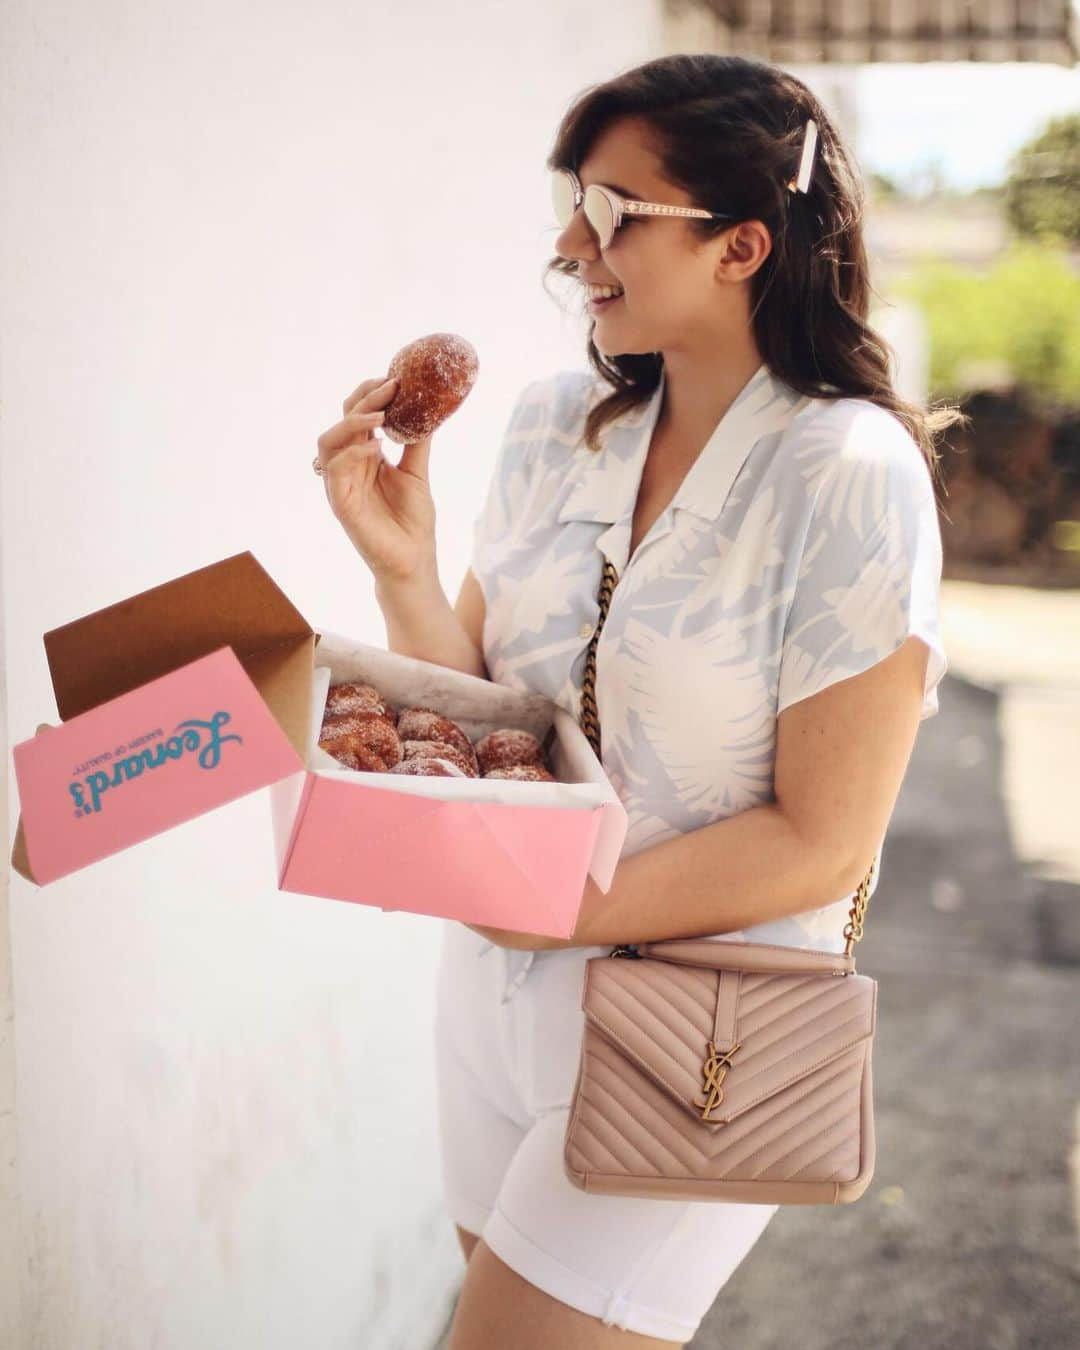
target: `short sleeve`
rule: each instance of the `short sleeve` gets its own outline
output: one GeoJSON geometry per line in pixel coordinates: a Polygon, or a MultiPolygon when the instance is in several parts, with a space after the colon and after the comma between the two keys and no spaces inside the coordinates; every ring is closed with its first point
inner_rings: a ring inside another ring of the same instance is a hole
{"type": "Polygon", "coordinates": [[[520,523],[529,483],[529,467],[534,455],[539,381],[526,387],[518,397],[505,426],[481,509],[473,523],[473,534],[469,565],[487,598],[491,595],[487,580],[496,566],[498,558],[520,523]]]}
{"type": "Polygon", "coordinates": [[[829,471],[824,474],[812,510],[794,591],[785,625],[778,681],[778,712],[840,680],[859,674],[897,650],[910,635],[920,638],[929,649],[920,721],[939,712],[937,686],[948,667],[940,632],[941,534],[930,471],[916,442],[890,414],[890,426],[874,418],[844,444],[829,471]]]}

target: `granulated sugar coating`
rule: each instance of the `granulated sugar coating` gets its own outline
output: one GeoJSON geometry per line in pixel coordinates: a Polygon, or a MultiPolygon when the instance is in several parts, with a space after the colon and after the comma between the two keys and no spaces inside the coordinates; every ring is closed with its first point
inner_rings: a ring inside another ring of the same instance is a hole
{"type": "Polygon", "coordinates": [[[387,772],[398,774],[425,776],[454,776],[467,777],[457,766],[442,758],[432,757],[430,758],[414,758],[402,761],[387,772]]]}
{"type": "Polygon", "coordinates": [[[479,770],[475,763],[475,756],[466,756],[456,747],[445,741],[404,740],[402,760],[421,759],[432,757],[444,759],[457,766],[462,773],[469,777],[479,777],[479,770]]]}
{"type": "Polygon", "coordinates": [[[324,714],[319,735],[319,746],[337,759],[339,749],[357,750],[362,747],[382,760],[387,767],[395,764],[403,758],[402,742],[394,725],[387,719],[374,712],[324,714]]]}
{"type": "Polygon", "coordinates": [[[330,685],[325,704],[325,712],[329,714],[341,714],[361,712],[371,712],[383,717],[392,723],[396,722],[397,712],[375,687],[366,683],[340,682],[330,685]]]}
{"type": "Polygon", "coordinates": [[[399,379],[397,392],[386,408],[382,431],[387,438],[399,444],[414,443],[427,437],[458,408],[473,386],[478,373],[478,356],[473,346],[465,339],[452,333],[434,333],[414,341],[395,354],[388,366],[387,375],[399,379]]]}
{"type": "Polygon", "coordinates": [[[442,741],[455,746],[468,757],[475,758],[471,742],[462,728],[455,722],[430,709],[418,706],[401,710],[397,725],[398,732],[403,741],[414,740],[433,740],[442,741]]]}
{"type": "Polygon", "coordinates": [[[556,781],[548,769],[542,765],[531,763],[527,764],[516,764],[493,768],[483,775],[484,778],[493,779],[531,781],[556,781]]]}
{"type": "Polygon", "coordinates": [[[477,741],[474,747],[482,777],[486,776],[494,769],[526,764],[543,765],[544,756],[541,742],[527,730],[514,728],[500,728],[489,733],[477,741]]]}

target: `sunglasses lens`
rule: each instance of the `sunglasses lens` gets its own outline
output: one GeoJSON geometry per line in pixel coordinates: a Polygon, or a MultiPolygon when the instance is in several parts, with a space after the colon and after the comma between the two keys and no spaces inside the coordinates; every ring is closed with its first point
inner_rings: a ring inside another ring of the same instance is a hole
{"type": "Polygon", "coordinates": [[[552,203],[556,220],[560,227],[564,228],[570,224],[575,210],[575,185],[569,174],[562,170],[555,170],[551,176],[551,191],[552,203]]]}
{"type": "Polygon", "coordinates": [[[607,195],[595,185],[591,185],[584,193],[584,207],[586,218],[596,233],[599,245],[602,249],[608,247],[613,236],[615,223],[613,207],[607,195]]]}

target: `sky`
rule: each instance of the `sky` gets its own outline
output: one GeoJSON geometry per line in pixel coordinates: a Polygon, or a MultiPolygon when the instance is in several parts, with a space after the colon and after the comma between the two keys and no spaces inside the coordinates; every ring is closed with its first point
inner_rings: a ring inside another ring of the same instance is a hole
{"type": "Polygon", "coordinates": [[[1011,155],[1050,119],[1069,112],[1080,113],[1080,68],[1031,63],[985,64],[929,63],[860,67],[857,76],[857,157],[865,172],[880,171],[909,189],[925,187],[931,165],[938,160],[943,182],[962,191],[1003,181],[1011,155]]]}

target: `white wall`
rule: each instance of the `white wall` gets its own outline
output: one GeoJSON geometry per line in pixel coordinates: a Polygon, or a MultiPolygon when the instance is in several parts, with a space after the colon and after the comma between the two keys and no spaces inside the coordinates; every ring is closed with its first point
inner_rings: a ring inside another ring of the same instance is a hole
{"type": "MultiPolygon", "coordinates": [[[[17,1163],[17,1132],[14,997],[12,974],[9,869],[0,866],[0,1346],[20,1346],[24,1339],[22,1288],[22,1243],[20,1229],[19,1182],[17,1163]]],[[[4,602],[3,559],[0,553],[0,744],[6,763],[8,751],[6,669],[6,653],[3,614],[4,602]]],[[[0,819],[7,821],[8,801],[8,781],[5,773],[0,775],[0,819]]],[[[3,461],[0,457],[0,520],[3,515],[3,461]]]]}
{"type": "MultiPolygon", "coordinates": [[[[432,469],[443,585],[455,596],[496,444],[514,395],[527,380],[585,359],[580,335],[543,294],[539,276],[553,239],[543,162],[557,121],[575,91],[655,52],[657,12],[651,1],[436,4],[135,4],[10,0],[0,61],[0,130],[6,191],[0,274],[5,314],[0,390],[5,487],[2,529],[10,741],[57,717],[40,635],[52,626],[249,547],[316,626],[385,642],[369,575],[332,517],[310,465],[317,436],[340,417],[341,400],[413,336],[443,328],[465,333],[480,351],[481,377],[465,408],[434,439],[432,469]]],[[[320,1346],[422,1347],[442,1323],[462,1264],[439,1194],[430,1046],[431,980],[440,921],[276,892],[266,798],[259,794],[39,891],[15,877],[11,895],[26,1302],[33,1350],[320,1346]]]]}

